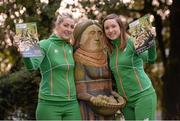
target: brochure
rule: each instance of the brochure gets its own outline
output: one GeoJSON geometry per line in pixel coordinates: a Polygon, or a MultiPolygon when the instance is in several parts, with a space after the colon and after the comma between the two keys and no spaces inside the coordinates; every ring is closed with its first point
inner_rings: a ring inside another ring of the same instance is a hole
{"type": "Polygon", "coordinates": [[[144,16],[136,20],[129,24],[129,32],[132,37],[133,37],[134,41],[134,46],[137,53],[137,54],[141,53],[150,48],[153,44],[153,36],[150,31],[150,29],[152,26],[151,22],[150,21],[149,15],[144,15],[144,16]]]}
{"type": "Polygon", "coordinates": [[[39,41],[38,36],[37,28],[36,23],[19,23],[17,24],[16,25],[16,37],[18,37],[18,45],[20,52],[21,53],[23,57],[32,57],[41,56],[41,53],[40,48],[38,44],[39,41]]]}

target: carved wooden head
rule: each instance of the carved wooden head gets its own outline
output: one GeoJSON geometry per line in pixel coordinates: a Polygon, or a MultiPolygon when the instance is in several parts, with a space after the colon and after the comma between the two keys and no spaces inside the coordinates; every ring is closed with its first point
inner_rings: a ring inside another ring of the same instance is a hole
{"type": "Polygon", "coordinates": [[[96,21],[90,20],[88,20],[78,24],[75,28],[74,33],[75,45],[76,49],[79,48],[83,49],[84,51],[91,52],[98,52],[103,50],[106,46],[104,39],[105,39],[105,36],[102,29],[101,25],[96,21]]]}

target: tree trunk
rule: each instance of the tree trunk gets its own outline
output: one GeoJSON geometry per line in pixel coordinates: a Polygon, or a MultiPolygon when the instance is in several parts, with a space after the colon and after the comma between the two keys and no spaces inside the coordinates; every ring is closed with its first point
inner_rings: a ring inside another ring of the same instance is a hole
{"type": "Polygon", "coordinates": [[[170,23],[171,33],[170,50],[170,54],[168,58],[168,64],[167,62],[165,73],[163,77],[164,84],[163,91],[163,97],[162,104],[163,102],[163,107],[162,112],[163,110],[163,119],[173,119],[175,120],[180,119],[180,87],[179,89],[180,81],[180,41],[180,4],[180,0],[173,0],[173,3],[171,7],[170,23]]]}

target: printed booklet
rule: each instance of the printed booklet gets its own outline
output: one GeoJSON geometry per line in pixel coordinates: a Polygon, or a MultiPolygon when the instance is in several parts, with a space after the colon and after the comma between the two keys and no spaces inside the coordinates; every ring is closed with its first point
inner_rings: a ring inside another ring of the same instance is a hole
{"type": "Polygon", "coordinates": [[[150,21],[149,15],[144,15],[144,16],[136,20],[129,24],[129,30],[128,30],[131,36],[133,37],[134,41],[134,46],[137,53],[137,54],[141,53],[150,48],[153,44],[153,36],[150,31],[150,29],[152,26],[151,22],[150,21]]]}
{"type": "Polygon", "coordinates": [[[40,48],[38,44],[39,41],[38,36],[37,28],[36,23],[19,23],[15,25],[16,29],[16,36],[18,39],[18,46],[23,57],[32,57],[41,56],[41,53],[40,48]]]}

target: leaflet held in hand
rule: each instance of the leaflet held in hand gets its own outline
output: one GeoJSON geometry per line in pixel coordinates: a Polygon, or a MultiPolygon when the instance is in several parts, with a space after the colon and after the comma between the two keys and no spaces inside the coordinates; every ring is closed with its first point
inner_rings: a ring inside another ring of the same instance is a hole
{"type": "Polygon", "coordinates": [[[150,31],[151,27],[152,29],[152,24],[151,24],[149,15],[144,15],[144,16],[136,20],[129,24],[129,30],[128,30],[132,37],[133,37],[134,43],[134,47],[135,49],[137,54],[141,53],[150,48],[153,44],[153,36],[150,31]]]}
{"type": "Polygon", "coordinates": [[[41,53],[41,52],[38,42],[39,42],[37,28],[36,23],[20,23],[16,24],[16,37],[18,37],[18,45],[20,52],[21,53],[23,57],[35,57],[43,55],[41,53]]]}

